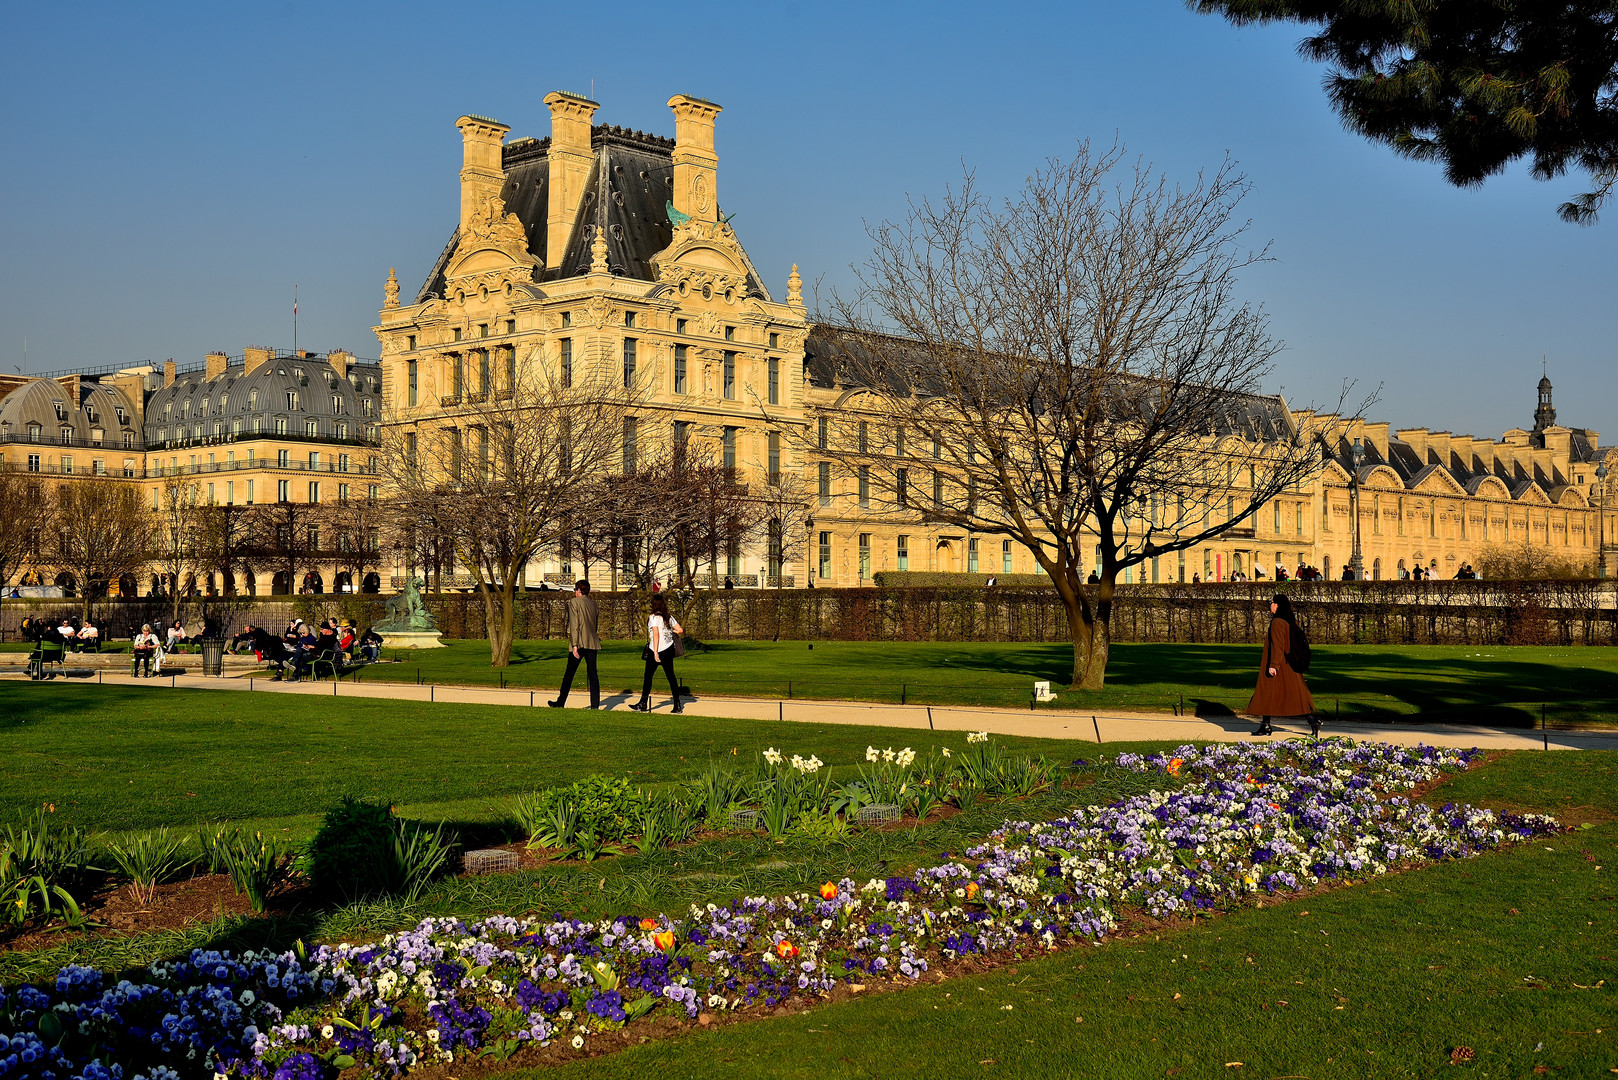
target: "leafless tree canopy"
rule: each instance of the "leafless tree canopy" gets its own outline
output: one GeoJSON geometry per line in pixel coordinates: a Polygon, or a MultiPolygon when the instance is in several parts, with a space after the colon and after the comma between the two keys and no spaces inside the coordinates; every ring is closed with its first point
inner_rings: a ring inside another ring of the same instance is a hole
{"type": "Polygon", "coordinates": [[[853,297],[835,298],[826,321],[840,383],[864,389],[833,423],[827,445],[809,450],[839,463],[844,482],[862,468],[873,482],[872,505],[894,514],[1012,538],[1029,548],[1068,606],[1075,652],[1074,685],[1098,689],[1104,682],[1113,589],[1123,568],[1204,542],[1240,525],[1277,495],[1312,474],[1319,460],[1278,399],[1257,394],[1280,344],[1269,335],[1266,315],[1238,297],[1238,275],[1267,256],[1242,244],[1247,224],[1235,216],[1249,184],[1229,163],[1187,187],[1174,186],[1142,164],[1126,167],[1120,147],[1099,154],[1086,145],[1070,161],[1049,160],[1015,199],[997,205],[979,191],[971,174],[939,201],[913,203],[907,219],[871,230],[875,246],[853,297]],[[1100,576],[1096,589],[1081,588],[1090,567],[1100,576]]]}
{"type": "Polygon", "coordinates": [[[153,548],[155,518],[141,502],[139,492],[131,486],[105,482],[63,483],[56,489],[51,527],[56,537],[56,569],[72,574],[83,603],[82,618],[89,619],[91,599],[115,587],[122,575],[139,573],[147,564],[153,548]]]}
{"type": "Polygon", "coordinates": [[[557,544],[590,481],[618,468],[623,455],[624,418],[633,414],[639,395],[636,387],[623,387],[621,375],[605,366],[562,373],[550,371],[536,353],[505,374],[505,385],[466,401],[441,419],[395,418],[384,428],[383,470],[394,499],[395,530],[413,538],[408,550],[416,553],[424,536],[471,577],[484,606],[493,664],[508,664],[514,631],[515,599],[529,562],[557,544]]]}
{"type": "Polygon", "coordinates": [[[0,586],[6,585],[39,551],[51,517],[52,503],[39,479],[24,472],[0,467],[0,548],[0,586]]]}

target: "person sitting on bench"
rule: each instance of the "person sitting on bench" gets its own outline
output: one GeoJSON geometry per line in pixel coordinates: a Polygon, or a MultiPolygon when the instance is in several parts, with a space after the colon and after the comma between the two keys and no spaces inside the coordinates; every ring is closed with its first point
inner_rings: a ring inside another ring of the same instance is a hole
{"type": "Polygon", "coordinates": [[[141,669],[144,665],[144,677],[152,677],[154,673],[152,668],[153,660],[160,646],[159,640],[153,632],[150,624],[144,624],[139,633],[135,635],[132,644],[132,677],[142,677],[141,669]]]}

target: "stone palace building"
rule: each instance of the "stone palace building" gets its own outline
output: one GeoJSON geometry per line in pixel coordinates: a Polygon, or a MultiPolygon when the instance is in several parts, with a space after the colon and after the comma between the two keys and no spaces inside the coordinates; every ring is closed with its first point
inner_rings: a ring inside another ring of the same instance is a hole
{"type": "MultiPolygon", "coordinates": [[[[598,103],[558,91],[545,97],[553,119],[549,137],[508,139],[507,125],[476,115],[457,120],[464,150],[457,223],[426,280],[406,303],[390,270],[376,327],[382,359],[364,362],[339,349],[322,356],[251,348],[236,357],[210,353],[197,369],[137,367],[32,378],[0,376],[0,468],[38,473],[58,482],[135,483],[153,491],[184,477],[200,499],[225,505],[387,498],[377,461],[385,424],[453,430],[520,365],[547,365],[552,372],[604,368],[647,388],[622,430],[626,466],[656,438],[702,439],[752,487],[796,476],[804,494],[805,542],[781,559],[765,541],[727,555],[719,571],[741,586],[861,586],[883,571],[935,571],[1000,575],[1038,572],[1030,553],[1002,537],[924,523],[916,513],[876,513],[853,485],[815,457],[812,433],[823,418],[835,418],[846,395],[804,304],[796,265],[777,300],[720,209],[715,129],[721,106],[684,94],[670,99],[674,138],[594,123],[598,103]]],[[[1534,547],[1561,561],[1614,564],[1618,477],[1608,475],[1604,496],[1596,470],[1618,471],[1618,458],[1591,430],[1558,425],[1549,379],[1540,380],[1533,427],[1507,431],[1498,440],[1318,417],[1267,398],[1266,411],[1319,436],[1322,467],[1317,476],[1211,543],[1126,571],[1126,582],[1211,581],[1309,565],[1337,578],[1353,555],[1356,515],[1366,577],[1396,579],[1419,567],[1445,579],[1495,546],[1534,547]]],[[[238,591],[390,589],[403,578],[402,555],[360,581],[318,556],[296,577],[236,581],[238,591]]],[[[556,555],[530,569],[528,584],[567,581],[579,568],[556,555]]],[[[590,572],[602,588],[617,582],[616,567],[596,563],[590,572]]]]}

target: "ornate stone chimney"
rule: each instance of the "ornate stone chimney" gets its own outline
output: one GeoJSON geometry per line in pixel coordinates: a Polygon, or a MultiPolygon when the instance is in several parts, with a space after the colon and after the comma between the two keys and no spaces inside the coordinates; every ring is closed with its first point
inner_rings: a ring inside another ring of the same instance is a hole
{"type": "Polygon", "coordinates": [[[221,351],[215,351],[205,355],[204,377],[206,381],[211,381],[225,374],[228,363],[228,355],[221,351]]]}
{"type": "Polygon", "coordinates": [[[676,122],[676,145],[672,155],[674,170],[674,187],[672,201],[676,210],[692,218],[710,222],[718,220],[716,187],[717,157],[715,150],[715,119],[723,108],[707,100],[686,95],[675,95],[667,103],[674,113],[676,122]]]}
{"type": "Polygon", "coordinates": [[[558,267],[563,260],[577,210],[587,182],[593,158],[591,147],[591,121],[600,104],[578,95],[555,91],[543,98],[552,115],[552,131],[548,157],[548,205],[545,267],[558,267]]]}
{"type": "Polygon", "coordinates": [[[460,173],[461,198],[460,213],[460,228],[463,235],[468,231],[469,224],[488,198],[498,197],[505,180],[502,158],[502,141],[509,127],[495,120],[474,115],[459,117],[456,124],[463,136],[463,167],[460,173]]]}

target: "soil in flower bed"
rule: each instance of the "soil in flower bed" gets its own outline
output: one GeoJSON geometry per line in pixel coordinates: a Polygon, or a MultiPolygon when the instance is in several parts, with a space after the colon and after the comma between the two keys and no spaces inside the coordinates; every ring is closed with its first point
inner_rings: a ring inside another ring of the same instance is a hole
{"type": "Polygon", "coordinates": [[[158,886],[149,902],[139,901],[123,883],[116,882],[99,887],[80,906],[87,925],[77,932],[56,921],[48,925],[30,924],[21,933],[0,939],[0,951],[29,951],[59,946],[73,940],[123,936],[182,928],[226,917],[263,917],[286,914],[308,903],[306,890],[285,890],[272,897],[269,912],[255,916],[245,895],[238,894],[227,874],[208,874],[158,886]]]}

